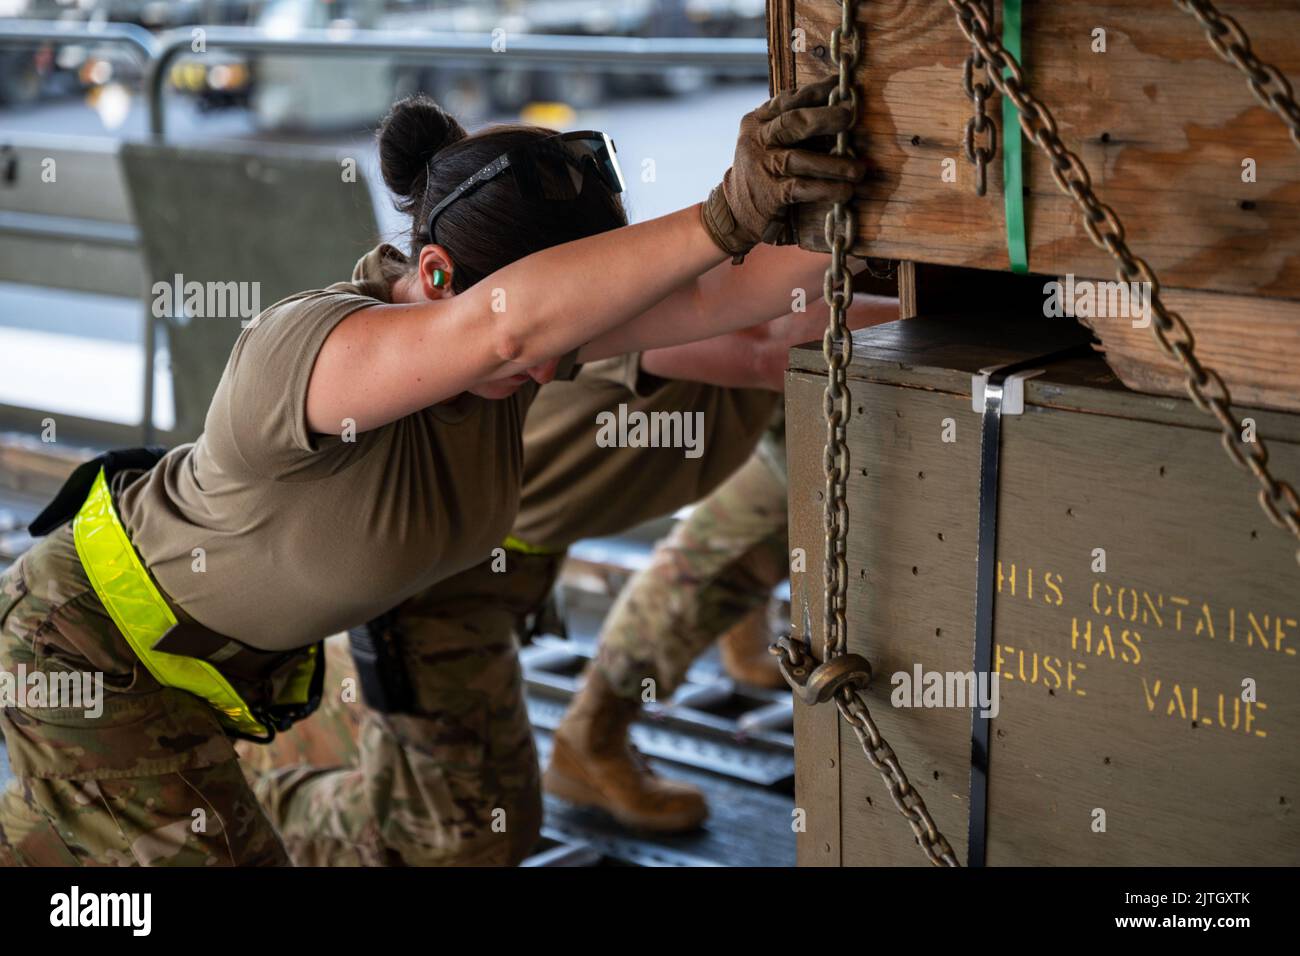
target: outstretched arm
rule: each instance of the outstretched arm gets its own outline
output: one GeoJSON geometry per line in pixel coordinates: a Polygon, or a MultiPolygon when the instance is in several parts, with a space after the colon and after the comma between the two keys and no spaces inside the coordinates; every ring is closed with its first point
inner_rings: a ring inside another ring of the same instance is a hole
{"type": "MultiPolygon", "coordinates": [[[[760,388],[783,391],[789,350],[796,345],[820,339],[825,331],[829,308],[824,298],[818,298],[805,312],[788,314],[760,325],[701,341],[648,351],[642,355],[641,367],[645,372],[663,378],[690,380],[723,387],[760,388]]],[[[849,311],[848,326],[854,330],[895,320],[899,318],[898,299],[875,295],[857,294],[849,311]]]]}
{"type": "MultiPolygon", "coordinates": [[[[687,282],[643,313],[585,344],[578,356],[585,361],[638,351],[657,349],[733,332],[786,314],[801,301],[812,311],[822,302],[823,277],[830,258],[828,254],[803,250],[795,246],[761,246],[754,249],[739,267],[724,262],[698,278],[687,282]]],[[[866,267],[864,260],[850,259],[849,268],[855,273],[866,267]]]]}
{"type": "MultiPolygon", "coordinates": [[[[549,248],[509,264],[457,296],[422,302],[366,307],[346,317],[330,332],[314,361],[306,401],[307,424],[314,431],[337,434],[342,420],[351,418],[359,432],[371,429],[452,397],[480,383],[524,373],[639,317],[639,333],[603,345],[605,355],[701,339],[781,314],[789,306],[775,307],[776,294],[790,295],[788,278],[756,277],[763,270],[741,266],[765,287],[758,293],[764,309],[758,314],[737,306],[715,310],[707,305],[735,298],[745,284],[715,269],[729,256],[751,250],[791,203],[848,199],[866,169],[861,162],[792,147],[805,139],[846,129],[854,119],[848,106],[823,106],[831,86],[825,82],[780,95],[742,119],[735,163],[707,202],[652,220],[549,248]]],[[[770,254],[763,249],[750,257],[761,264],[770,254]]],[[[582,359],[597,357],[588,348],[582,359]]]]}
{"type": "Polygon", "coordinates": [[[653,220],[546,249],[504,267],[462,293],[449,298],[409,304],[375,305],[349,315],[328,336],[315,359],[305,404],[308,425],[314,432],[338,434],[342,420],[352,418],[358,431],[366,431],[452,397],[481,382],[518,373],[566,353],[591,336],[628,321],[725,257],[701,225],[698,205],[653,220]],[[674,255],[652,270],[644,266],[661,249],[674,248],[674,255]]]}

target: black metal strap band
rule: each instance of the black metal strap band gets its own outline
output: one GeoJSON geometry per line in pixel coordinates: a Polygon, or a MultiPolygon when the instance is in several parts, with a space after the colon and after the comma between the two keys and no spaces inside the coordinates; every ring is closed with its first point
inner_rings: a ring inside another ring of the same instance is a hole
{"type": "MultiPolygon", "coordinates": [[[[1001,423],[1004,404],[1004,385],[1011,376],[1048,363],[1090,351],[1087,345],[1074,346],[1000,367],[989,373],[984,394],[981,434],[974,657],[973,668],[977,683],[981,674],[992,674],[992,665],[1001,423]]],[[[967,867],[983,867],[985,863],[987,830],[987,800],[991,717],[981,716],[982,708],[978,696],[972,707],[970,802],[967,867]]]]}

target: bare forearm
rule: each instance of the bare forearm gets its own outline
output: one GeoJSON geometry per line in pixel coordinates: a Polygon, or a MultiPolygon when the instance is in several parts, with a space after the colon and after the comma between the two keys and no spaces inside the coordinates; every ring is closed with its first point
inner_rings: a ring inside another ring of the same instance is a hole
{"type": "Polygon", "coordinates": [[[525,367],[559,356],[648,311],[652,306],[725,258],[700,224],[698,205],[668,215],[544,250],[501,269],[463,294],[465,309],[478,310],[492,321],[500,357],[506,364],[525,367]]]}
{"type": "MultiPolygon", "coordinates": [[[[792,348],[808,342],[820,341],[824,335],[829,314],[829,307],[824,298],[819,298],[814,308],[805,313],[794,313],[773,321],[767,325],[768,336],[759,344],[753,359],[757,371],[754,385],[775,390],[784,390],[785,372],[789,364],[789,353],[792,348]]],[[[898,320],[898,299],[883,296],[859,294],[855,296],[846,317],[846,323],[851,331],[898,320]]]]}
{"type": "MultiPolygon", "coordinates": [[[[830,305],[824,298],[819,296],[814,302],[810,302],[806,311],[799,313],[791,313],[774,320],[766,326],[769,337],[782,340],[788,343],[788,347],[821,338],[829,319],[830,305]]],[[[845,322],[852,331],[896,320],[899,316],[899,303],[897,298],[865,293],[856,293],[849,307],[845,322]]]]}
{"type": "Polygon", "coordinates": [[[646,373],[662,378],[700,382],[704,384],[729,388],[749,388],[760,387],[780,390],[780,381],[762,380],[762,361],[766,354],[766,343],[763,339],[743,333],[734,333],[697,342],[648,351],[642,354],[641,367],[646,373]]]}
{"type": "Polygon", "coordinates": [[[580,356],[585,360],[594,360],[618,354],[669,347],[747,328],[790,312],[792,308],[812,306],[822,296],[822,280],[829,258],[828,254],[806,251],[793,246],[760,246],[751,251],[739,267],[725,261],[693,281],[686,283],[641,315],[587,344],[580,356]]]}
{"type": "MultiPolygon", "coordinates": [[[[796,345],[821,339],[825,329],[829,308],[824,299],[819,298],[804,312],[793,312],[759,326],[691,343],[650,350],[642,354],[641,365],[646,372],[662,378],[689,380],[722,387],[763,388],[778,391],[783,390],[789,350],[796,345]]],[[[850,308],[846,321],[852,330],[895,320],[898,316],[898,299],[873,295],[857,294],[850,308]]]]}
{"type": "Polygon", "coordinates": [[[637,315],[725,258],[700,223],[698,205],[651,221],[548,248],[504,267],[463,293],[451,298],[364,308],[341,322],[326,340],[314,363],[306,404],[308,424],[315,431],[336,433],[345,417],[364,431],[453,396],[480,381],[518,373],[563,355],[589,339],[637,315]]]}
{"type": "Polygon", "coordinates": [[[740,267],[725,263],[699,277],[699,295],[696,302],[703,314],[726,324],[739,323],[739,327],[767,321],[790,312],[801,304],[814,301],[822,295],[823,276],[830,257],[826,254],[804,250],[794,246],[763,246],[755,247],[740,267]]]}

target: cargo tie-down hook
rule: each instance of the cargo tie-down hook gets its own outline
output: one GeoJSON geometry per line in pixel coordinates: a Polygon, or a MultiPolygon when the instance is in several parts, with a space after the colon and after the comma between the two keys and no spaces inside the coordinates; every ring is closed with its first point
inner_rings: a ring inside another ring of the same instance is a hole
{"type": "Polygon", "coordinates": [[[797,697],[806,704],[813,705],[829,701],[843,688],[849,685],[864,690],[869,686],[872,674],[871,666],[865,658],[856,654],[840,654],[828,661],[820,663],[806,653],[804,642],[792,636],[780,637],[768,650],[778,658],[778,664],[782,675],[797,697]]]}

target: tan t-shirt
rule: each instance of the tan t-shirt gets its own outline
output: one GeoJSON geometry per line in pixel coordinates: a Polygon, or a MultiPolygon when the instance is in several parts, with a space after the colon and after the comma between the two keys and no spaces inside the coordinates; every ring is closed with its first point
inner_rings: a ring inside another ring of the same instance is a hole
{"type": "Polygon", "coordinates": [[[490,402],[467,394],[346,440],[309,433],[305,419],[306,386],[318,351],[333,327],[355,310],[390,300],[380,257],[402,257],[392,246],[379,246],[358,263],[351,281],[293,296],[268,308],[238,339],[208,413],[203,434],[194,443],[173,449],[151,472],[122,491],[117,505],[132,541],[163,589],[203,626],[262,649],[300,647],[379,615],[414,593],[481,560],[504,539],[514,522],[523,467],[521,436],[526,411],[538,389],[531,381],[508,399],[490,402]]]}
{"type": "Polygon", "coordinates": [[[751,453],[782,398],[772,391],[715,387],[692,382],[659,379],[641,372],[638,354],[587,364],[573,382],[554,382],[543,388],[529,412],[525,426],[523,494],[512,535],[529,546],[558,552],[582,538],[615,534],[701,499],[737,469],[751,453]],[[638,447],[657,438],[669,440],[669,447],[638,447]]]}

